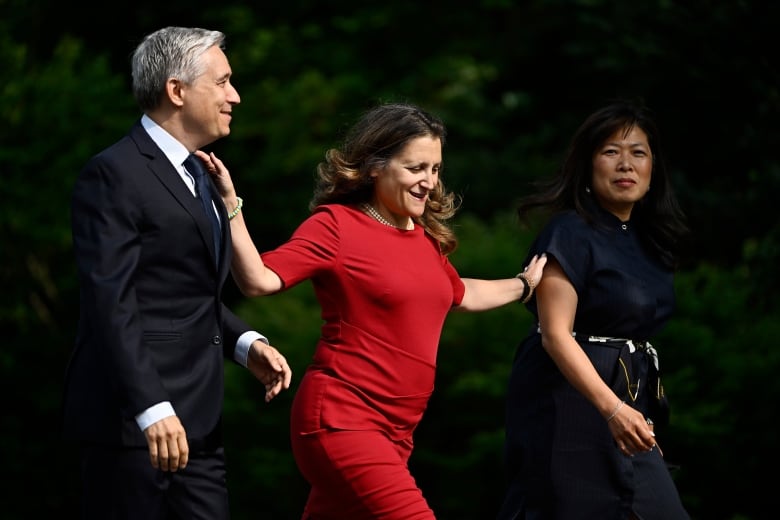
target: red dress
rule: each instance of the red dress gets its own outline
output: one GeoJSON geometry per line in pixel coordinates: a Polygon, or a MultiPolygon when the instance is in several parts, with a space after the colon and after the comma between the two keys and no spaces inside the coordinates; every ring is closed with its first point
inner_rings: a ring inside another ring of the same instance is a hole
{"type": "Polygon", "coordinates": [[[291,414],[292,449],[298,466],[312,487],[303,518],[328,519],[393,518],[426,519],[435,518],[409,472],[406,464],[412,448],[412,435],[423,414],[433,389],[438,345],[446,314],[462,300],[465,289],[460,277],[436,243],[419,225],[408,231],[383,225],[352,206],[322,205],[301,224],[287,243],[262,255],[264,263],[281,277],[286,289],[311,278],[322,310],[323,326],[313,359],[296,392],[291,414]]]}

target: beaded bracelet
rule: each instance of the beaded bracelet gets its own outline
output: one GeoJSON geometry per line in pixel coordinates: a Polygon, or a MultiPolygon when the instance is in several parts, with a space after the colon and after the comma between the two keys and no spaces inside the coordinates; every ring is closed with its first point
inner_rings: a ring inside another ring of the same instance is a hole
{"type": "Polygon", "coordinates": [[[228,219],[231,220],[236,217],[241,210],[243,205],[243,199],[240,197],[236,197],[237,199],[237,205],[233,211],[228,214],[228,219]]]}
{"type": "Polygon", "coordinates": [[[616,406],[612,413],[610,415],[606,420],[607,424],[608,423],[614,418],[625,403],[625,401],[621,400],[616,406]]]}

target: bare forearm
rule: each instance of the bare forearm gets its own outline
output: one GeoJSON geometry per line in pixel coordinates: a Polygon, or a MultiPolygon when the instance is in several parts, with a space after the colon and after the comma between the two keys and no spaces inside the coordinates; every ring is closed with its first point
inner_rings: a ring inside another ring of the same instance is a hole
{"type": "Polygon", "coordinates": [[[463,299],[461,303],[456,309],[461,311],[474,312],[493,309],[507,304],[520,299],[523,294],[524,289],[524,285],[520,279],[513,278],[494,280],[490,280],[467,278],[462,279],[465,286],[465,291],[463,299]]]}
{"type": "Polygon", "coordinates": [[[614,393],[599,375],[592,363],[580,346],[571,336],[565,337],[551,337],[543,334],[542,341],[544,347],[568,382],[599,410],[604,417],[609,416],[618,400],[614,393]]]}
{"type": "MultiPolygon", "coordinates": [[[[259,253],[249,233],[241,211],[230,222],[233,246],[233,258],[231,266],[231,271],[237,285],[246,296],[260,296],[276,292],[281,288],[281,281],[277,275],[265,266],[259,253]]],[[[229,202],[226,202],[228,208],[232,207],[229,202]]]]}
{"type": "Polygon", "coordinates": [[[547,259],[546,255],[542,253],[533,256],[522,272],[513,278],[494,280],[490,280],[467,278],[462,278],[465,288],[463,300],[456,310],[475,312],[493,309],[521,299],[525,302],[529,299],[542,278],[547,259]]]}

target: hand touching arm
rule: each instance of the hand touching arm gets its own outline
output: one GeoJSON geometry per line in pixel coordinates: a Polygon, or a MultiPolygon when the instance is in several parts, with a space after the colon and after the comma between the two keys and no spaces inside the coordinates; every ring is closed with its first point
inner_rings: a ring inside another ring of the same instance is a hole
{"type": "MultiPolygon", "coordinates": [[[[471,312],[488,310],[499,307],[520,299],[524,294],[525,283],[517,277],[507,279],[489,280],[466,278],[461,279],[466,287],[461,304],[454,309],[456,310],[471,312]]],[[[543,270],[547,260],[545,255],[535,255],[523,273],[530,286],[529,290],[532,291],[542,278],[543,270]]],[[[530,293],[525,295],[530,296],[530,293]]]]}

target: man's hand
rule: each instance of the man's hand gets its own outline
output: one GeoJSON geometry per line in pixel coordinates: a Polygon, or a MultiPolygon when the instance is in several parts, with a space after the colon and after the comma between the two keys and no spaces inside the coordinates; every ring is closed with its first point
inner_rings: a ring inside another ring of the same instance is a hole
{"type": "Polygon", "coordinates": [[[265,401],[268,402],[281,392],[281,390],[289,388],[291,382],[292,372],[284,356],[280,354],[277,349],[259,340],[255,340],[251,345],[248,356],[248,367],[254,376],[264,384],[266,390],[265,401]]]}
{"type": "Polygon", "coordinates": [[[147,440],[152,467],[164,471],[175,472],[186,467],[189,455],[189,448],[185,431],[178,417],[174,415],[160,420],[152,424],[144,431],[147,440]]]}

